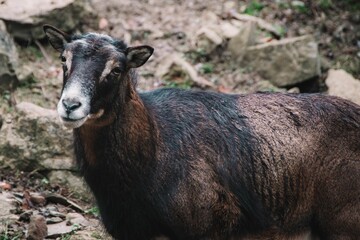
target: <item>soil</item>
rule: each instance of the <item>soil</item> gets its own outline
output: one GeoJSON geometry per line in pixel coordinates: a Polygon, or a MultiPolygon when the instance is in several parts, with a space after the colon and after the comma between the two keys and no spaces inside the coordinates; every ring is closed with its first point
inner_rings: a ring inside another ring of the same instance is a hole
{"type": "MultiPolygon", "coordinates": [[[[205,53],[196,48],[193,41],[195,33],[203,26],[207,25],[206,16],[209,12],[214,14],[223,20],[229,19],[232,11],[247,13],[259,17],[276,26],[281,33],[281,38],[292,37],[308,34],[314,35],[319,44],[320,51],[322,58],[322,70],[323,74],[320,78],[298,86],[302,92],[326,90],[323,83],[328,68],[343,68],[356,78],[360,79],[360,3],[356,0],[338,1],[332,0],[304,1],[275,1],[181,0],[140,0],[136,1],[126,0],[121,1],[115,0],[104,1],[100,0],[91,0],[92,4],[100,18],[96,20],[86,20],[78,32],[94,31],[105,33],[117,38],[124,39],[131,45],[149,44],[156,49],[151,60],[140,69],[139,90],[149,90],[164,86],[171,86],[187,88],[199,86],[179,76],[176,82],[168,79],[156,79],[155,74],[156,68],[166,55],[170,53],[181,53],[199,72],[202,77],[216,84],[217,88],[211,90],[227,92],[234,92],[235,88],[228,89],[224,83],[231,82],[236,84],[236,92],[251,92],[256,90],[255,86],[262,80],[256,73],[236,67],[225,50],[227,46],[221,46],[210,54],[205,53]],[[304,2],[303,6],[294,3],[304,2]]],[[[27,70],[32,73],[22,80],[16,92],[10,93],[4,93],[0,100],[0,112],[11,112],[15,102],[29,101],[47,108],[55,108],[59,98],[62,82],[62,73],[57,53],[44,42],[38,43],[19,44],[18,49],[21,57],[22,71],[27,70]]],[[[50,192],[59,194],[79,205],[84,209],[94,209],[94,202],[84,202],[73,197],[72,193],[62,186],[51,186],[42,174],[35,172],[30,173],[14,172],[4,169],[0,171],[1,181],[9,184],[10,188],[1,190],[11,192],[20,195],[26,191],[38,193],[50,192]]],[[[24,234],[28,221],[20,220],[7,226],[7,233],[0,236],[1,240],[24,238],[24,234]]],[[[28,209],[24,208],[23,204],[19,203],[14,214],[19,215],[28,209]]],[[[74,237],[76,230],[69,235],[57,237],[59,239],[82,239],[74,237]]],[[[97,213],[84,213],[87,219],[98,219],[97,213]]],[[[104,235],[92,234],[89,239],[105,239],[104,235]]],[[[73,209],[59,205],[65,213],[73,211],[73,209]]],[[[28,208],[41,211],[45,206],[32,206],[28,208]]],[[[103,232],[100,225],[93,233],[103,232]]]]}

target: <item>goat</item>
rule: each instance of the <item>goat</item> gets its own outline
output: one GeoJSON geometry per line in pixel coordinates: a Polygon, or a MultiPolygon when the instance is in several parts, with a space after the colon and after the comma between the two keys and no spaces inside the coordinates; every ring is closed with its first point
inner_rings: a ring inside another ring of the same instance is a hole
{"type": "Polygon", "coordinates": [[[154,239],[160,236],[176,239],[359,239],[360,232],[360,106],[342,99],[318,94],[298,94],[258,93],[246,95],[224,94],[198,90],[162,89],[141,93],[136,92],[136,68],[144,64],[154,52],[151,46],[127,47],[124,42],[101,34],[69,35],[54,27],[47,25],[43,27],[51,45],[60,52],[64,73],[64,79],[61,96],[57,108],[61,120],[66,127],[73,129],[76,161],[97,202],[104,227],[115,239],[154,239]]]}

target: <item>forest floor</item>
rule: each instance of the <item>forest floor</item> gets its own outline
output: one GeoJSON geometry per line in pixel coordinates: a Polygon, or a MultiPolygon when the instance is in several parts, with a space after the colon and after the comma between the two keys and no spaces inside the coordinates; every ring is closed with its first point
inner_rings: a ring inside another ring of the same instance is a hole
{"type": "MultiPolygon", "coordinates": [[[[308,1],[266,1],[184,0],[180,1],[172,0],[143,0],[139,1],[125,0],[121,1],[115,0],[104,1],[100,0],[91,0],[92,4],[100,19],[95,25],[84,23],[81,31],[92,31],[105,33],[117,38],[124,39],[132,45],[148,44],[155,48],[154,56],[140,69],[139,90],[149,90],[164,86],[188,88],[194,87],[193,83],[183,79],[179,76],[174,80],[156,78],[155,73],[157,68],[165,56],[171,53],[180,53],[199,71],[201,76],[212,82],[237,82],[238,92],[251,92],[256,90],[253,86],[262,79],[256,73],[241,69],[229,60],[229,56],[222,51],[226,46],[209,55],[205,54],[194,46],[194,36],[199,29],[207,24],[206,14],[211,12],[223,20],[229,19],[231,11],[249,14],[263,19],[277,27],[283,38],[299,36],[309,34],[313,35],[318,43],[324,71],[315,88],[312,84],[299,86],[302,92],[312,92],[324,89],[323,82],[328,68],[343,68],[356,78],[360,79],[360,1],[340,1],[330,0],[308,1]]],[[[21,83],[14,95],[17,103],[24,101],[32,102],[43,107],[54,109],[59,98],[62,81],[62,73],[57,53],[44,43],[42,51],[37,44],[22,45],[18,47],[23,65],[32,73],[32,77],[21,83]]],[[[0,189],[20,195],[27,191],[34,193],[54,192],[80,205],[84,211],[79,211],[88,219],[99,219],[97,210],[92,201],[88,202],[78,199],[63,186],[51,186],[42,174],[35,172],[29,173],[19,172],[15,173],[1,170],[0,189]]],[[[6,234],[0,235],[0,240],[22,239],[27,228],[26,221],[17,221],[6,226],[6,234]]],[[[77,229],[56,238],[58,239],[105,239],[99,223],[90,233],[83,235],[77,235],[77,229]]],[[[22,201],[12,214],[18,215],[32,208],[22,201]]],[[[60,207],[58,203],[57,210],[65,214],[75,210],[69,206],[60,207]]],[[[33,208],[37,211],[45,211],[49,206],[38,206],[34,204],[33,208]]],[[[2,95],[2,101],[9,101],[9,95],[2,95]]],[[[219,88],[215,88],[219,91],[232,91],[219,88]]]]}

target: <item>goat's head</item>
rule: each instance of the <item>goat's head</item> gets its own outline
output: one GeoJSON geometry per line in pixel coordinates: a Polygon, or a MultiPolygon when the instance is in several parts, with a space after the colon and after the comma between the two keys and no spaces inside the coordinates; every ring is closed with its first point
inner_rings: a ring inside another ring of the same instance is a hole
{"type": "Polygon", "coordinates": [[[110,108],[113,98],[120,94],[123,99],[126,99],[132,86],[131,80],[128,74],[130,69],[139,67],[145,63],[153,53],[153,48],[148,46],[128,47],[122,41],[118,41],[106,35],[91,33],[80,35],[71,36],[56,28],[45,24],[44,30],[52,46],[61,53],[60,57],[63,67],[63,86],[61,96],[57,108],[58,113],[64,125],[69,128],[77,128],[88,122],[99,121],[105,117],[110,108]]]}

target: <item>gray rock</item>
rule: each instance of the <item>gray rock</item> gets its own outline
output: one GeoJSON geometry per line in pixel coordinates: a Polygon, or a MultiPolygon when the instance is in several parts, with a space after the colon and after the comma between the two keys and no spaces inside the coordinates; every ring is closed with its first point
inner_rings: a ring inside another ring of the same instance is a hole
{"type": "Polygon", "coordinates": [[[230,39],[228,45],[228,51],[230,51],[235,60],[240,62],[243,58],[246,53],[247,48],[255,43],[256,39],[255,33],[256,27],[255,23],[251,22],[247,22],[249,23],[244,24],[237,35],[230,39]]]}
{"type": "Polygon", "coordinates": [[[90,225],[90,222],[86,219],[85,218],[82,214],[76,213],[69,213],[66,215],[66,219],[70,225],[76,225],[85,227],[90,225]]]}
{"type": "Polygon", "coordinates": [[[12,115],[8,115],[4,121],[0,133],[0,164],[14,169],[31,171],[35,169],[42,170],[62,169],[73,170],[74,168],[72,161],[73,156],[72,141],[72,132],[63,127],[57,117],[56,111],[43,108],[31,103],[22,102],[16,106],[17,111],[12,115]]]}
{"type": "Polygon", "coordinates": [[[57,217],[53,217],[46,219],[46,223],[48,224],[52,224],[59,223],[65,220],[61,219],[63,218],[57,217]]]}
{"type": "Polygon", "coordinates": [[[209,54],[214,51],[217,47],[221,45],[223,41],[222,37],[216,32],[211,29],[212,28],[206,27],[202,27],[197,33],[196,42],[196,46],[204,51],[208,54],[209,54]]]}
{"type": "Polygon", "coordinates": [[[360,80],[353,78],[350,74],[343,70],[342,69],[338,70],[330,69],[328,73],[328,76],[325,82],[328,88],[328,94],[331,95],[341,97],[349,100],[359,105],[360,105],[360,80]]]}
{"type": "Polygon", "coordinates": [[[87,0],[65,0],[61,1],[45,0],[33,0],[29,1],[17,0],[10,0],[1,5],[0,12],[0,19],[3,19],[6,23],[8,30],[14,37],[29,41],[29,39],[40,39],[44,37],[42,29],[42,24],[52,24],[66,31],[74,30],[84,19],[90,18],[89,17],[91,10],[90,6],[87,0]]]}
{"type": "Polygon", "coordinates": [[[58,170],[58,171],[55,170],[50,172],[47,176],[51,185],[58,185],[65,186],[72,192],[74,197],[76,197],[85,201],[89,201],[92,199],[92,195],[88,189],[82,178],[77,175],[79,174],[74,173],[74,172],[62,170],[58,170]]]}
{"type": "Polygon", "coordinates": [[[53,224],[49,224],[48,227],[48,238],[54,238],[59,237],[62,235],[64,235],[72,232],[75,230],[73,226],[68,226],[66,221],[64,221],[59,223],[53,224]]]}
{"type": "Polygon", "coordinates": [[[246,53],[242,62],[243,67],[247,67],[256,72],[262,77],[278,87],[290,86],[310,79],[313,77],[320,75],[320,60],[317,43],[315,41],[311,36],[303,36],[258,45],[249,47],[246,49],[246,53]]]}
{"type": "Polygon", "coordinates": [[[17,216],[12,214],[11,211],[12,211],[16,209],[15,202],[13,198],[12,194],[11,194],[7,192],[3,192],[1,193],[0,194],[0,223],[5,222],[11,220],[17,220],[18,218],[17,216]]]}
{"type": "Polygon", "coordinates": [[[5,90],[13,91],[15,89],[19,82],[15,72],[15,70],[18,66],[18,55],[16,47],[12,38],[7,32],[3,21],[0,20],[0,93],[5,90]]]}

